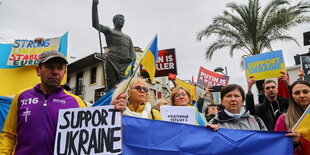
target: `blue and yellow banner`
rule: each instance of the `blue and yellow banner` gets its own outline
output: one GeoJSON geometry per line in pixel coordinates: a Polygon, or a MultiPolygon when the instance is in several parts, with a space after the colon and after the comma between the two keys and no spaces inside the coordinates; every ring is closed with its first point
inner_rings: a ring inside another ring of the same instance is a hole
{"type": "MultiPolygon", "coordinates": [[[[7,65],[7,62],[10,55],[13,44],[0,44],[0,96],[11,96],[16,94],[22,90],[32,87],[36,84],[41,82],[39,77],[37,76],[34,65],[26,66],[18,67],[20,66],[11,66],[7,65]]],[[[59,50],[62,54],[66,56],[67,54],[67,47],[68,33],[66,33],[61,37],[60,41],[59,50]]],[[[64,77],[64,79],[62,83],[64,83],[66,79],[66,77],[64,77]]]]}
{"type": "Polygon", "coordinates": [[[285,72],[285,65],[283,57],[282,50],[277,50],[279,51],[274,51],[261,54],[248,57],[244,58],[244,62],[245,68],[246,77],[248,78],[253,75],[255,80],[259,80],[278,77],[282,75],[280,71],[285,72]]]}
{"type": "Polygon", "coordinates": [[[294,154],[293,143],[291,137],[285,136],[285,132],[262,131],[246,130],[224,129],[220,128],[217,132],[209,128],[197,126],[178,123],[146,119],[139,118],[128,116],[122,116],[122,154],[127,155],[192,155],[203,154],[210,155],[208,154],[225,155],[229,154],[250,155],[274,154],[278,155],[289,154],[294,154]]]}
{"type": "Polygon", "coordinates": [[[237,155],[263,155],[268,154],[283,155],[294,154],[293,144],[291,137],[286,137],[284,132],[244,130],[224,129],[220,128],[217,132],[209,128],[191,125],[169,122],[138,118],[127,116],[122,116],[122,132],[123,140],[122,154],[127,155],[226,155],[230,154],[237,155]]]}

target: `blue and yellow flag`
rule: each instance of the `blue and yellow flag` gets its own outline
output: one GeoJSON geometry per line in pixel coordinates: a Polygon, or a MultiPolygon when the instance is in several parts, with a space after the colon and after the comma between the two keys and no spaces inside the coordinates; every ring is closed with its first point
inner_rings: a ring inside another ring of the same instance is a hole
{"type": "Polygon", "coordinates": [[[142,59],[141,64],[145,69],[148,73],[152,82],[154,81],[155,74],[156,68],[156,60],[158,56],[158,50],[157,35],[156,35],[152,42],[149,45],[146,49],[143,54],[144,56],[143,61],[142,59]]]}
{"type": "MultiPolygon", "coordinates": [[[[26,66],[18,67],[20,66],[11,66],[7,65],[7,62],[13,46],[12,44],[0,44],[0,96],[10,96],[14,95],[23,90],[27,88],[33,87],[36,84],[41,82],[39,77],[37,76],[34,65],[26,66]]],[[[61,38],[60,41],[59,50],[65,57],[67,54],[67,47],[68,33],[65,33],[61,38]]],[[[65,76],[62,84],[65,82],[66,78],[65,76]]]]}
{"type": "Polygon", "coordinates": [[[299,123],[295,129],[295,131],[297,131],[301,133],[301,136],[309,142],[310,142],[310,105],[308,105],[308,107],[300,119],[299,123]]]}
{"type": "Polygon", "coordinates": [[[133,69],[133,62],[131,62],[128,66],[125,71],[125,77],[130,76],[132,75],[133,69]]]}

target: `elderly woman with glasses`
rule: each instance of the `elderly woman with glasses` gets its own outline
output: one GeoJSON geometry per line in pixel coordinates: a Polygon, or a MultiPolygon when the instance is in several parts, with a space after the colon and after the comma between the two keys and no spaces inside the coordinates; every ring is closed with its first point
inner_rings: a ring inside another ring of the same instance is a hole
{"type": "Polygon", "coordinates": [[[145,80],[141,78],[133,78],[131,82],[129,84],[129,79],[125,80],[119,84],[119,85],[114,92],[112,97],[112,101],[111,103],[113,106],[114,104],[117,109],[121,109],[122,112],[123,110],[123,115],[133,116],[136,117],[152,119],[157,120],[162,120],[162,118],[160,114],[156,109],[152,109],[152,104],[151,106],[152,98],[149,92],[149,89],[145,80]],[[127,85],[128,85],[128,87],[126,91],[125,90],[127,85]]]}

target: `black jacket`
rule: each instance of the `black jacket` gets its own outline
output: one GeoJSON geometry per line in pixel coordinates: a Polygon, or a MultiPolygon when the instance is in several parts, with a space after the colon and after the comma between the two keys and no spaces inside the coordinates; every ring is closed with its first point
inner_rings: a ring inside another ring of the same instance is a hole
{"type": "Polygon", "coordinates": [[[270,103],[267,98],[265,99],[263,103],[256,105],[254,105],[254,98],[252,93],[247,93],[246,96],[246,107],[250,112],[251,115],[256,115],[260,117],[264,122],[269,131],[273,131],[277,120],[278,118],[281,114],[286,112],[288,107],[288,100],[279,96],[277,96],[277,100],[274,102],[270,103]]]}

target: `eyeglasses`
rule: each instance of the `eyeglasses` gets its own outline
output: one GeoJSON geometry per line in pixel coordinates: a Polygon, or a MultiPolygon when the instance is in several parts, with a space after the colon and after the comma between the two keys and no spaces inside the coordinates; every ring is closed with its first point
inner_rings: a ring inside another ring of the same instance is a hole
{"type": "Polygon", "coordinates": [[[264,88],[267,90],[271,89],[275,89],[277,87],[273,86],[268,87],[264,88]]]}
{"type": "Polygon", "coordinates": [[[182,97],[180,96],[184,97],[188,95],[185,93],[179,93],[181,94],[176,94],[175,97],[182,97]]]}
{"type": "Polygon", "coordinates": [[[146,87],[138,86],[136,86],[130,89],[136,89],[138,91],[142,91],[142,90],[147,93],[149,89],[146,87]]]}

